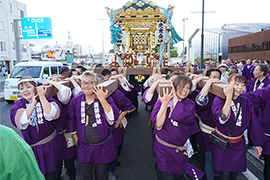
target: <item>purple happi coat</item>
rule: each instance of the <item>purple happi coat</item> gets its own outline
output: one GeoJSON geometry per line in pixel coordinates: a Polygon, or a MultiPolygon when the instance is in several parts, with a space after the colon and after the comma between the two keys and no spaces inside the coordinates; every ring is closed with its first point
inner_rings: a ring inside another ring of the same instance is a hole
{"type": "MultiPolygon", "coordinates": [[[[197,113],[200,117],[202,122],[203,123],[213,128],[215,128],[215,125],[213,121],[212,115],[212,111],[211,106],[212,108],[212,103],[215,97],[216,96],[211,93],[208,93],[208,104],[204,106],[203,106],[196,104],[196,107],[197,113]]],[[[209,138],[210,134],[203,132],[201,132],[199,136],[199,140],[204,144],[204,147],[205,151],[211,151],[211,145],[209,141],[209,138]]]]}
{"type": "Polygon", "coordinates": [[[150,106],[154,107],[155,104],[158,98],[158,93],[156,89],[155,90],[153,94],[152,98],[149,102],[145,102],[145,97],[149,89],[150,88],[147,88],[144,93],[143,96],[142,100],[143,100],[145,104],[150,106]]]}
{"type": "MultiPolygon", "coordinates": [[[[195,104],[191,99],[186,98],[186,99],[177,102],[170,117],[169,116],[171,108],[173,104],[171,100],[167,108],[165,120],[163,126],[160,130],[156,130],[156,133],[160,139],[168,143],[178,146],[183,146],[186,142],[189,137],[190,133],[191,127],[195,120],[195,104]]],[[[177,174],[181,175],[185,174],[185,170],[191,177],[194,170],[196,175],[196,172],[199,179],[203,174],[195,169],[192,165],[188,163],[188,159],[181,151],[177,152],[175,148],[171,148],[163,145],[155,139],[154,145],[157,161],[158,170],[162,172],[168,172],[168,175],[177,174]]],[[[151,116],[152,124],[156,127],[156,119],[162,103],[159,99],[155,105],[152,112],[151,116]]]]}
{"type": "MultiPolygon", "coordinates": [[[[62,162],[62,158],[61,153],[62,152],[61,145],[61,137],[57,134],[54,139],[49,142],[45,144],[32,147],[34,153],[41,171],[43,175],[44,174],[55,171],[60,166],[62,162]]],[[[44,117],[44,113],[41,102],[38,100],[36,104],[36,114],[38,119],[37,124],[33,126],[29,124],[25,130],[20,129],[25,141],[30,145],[34,144],[47,137],[55,131],[57,127],[57,120],[47,121],[44,117]]],[[[23,98],[15,102],[10,111],[10,118],[13,125],[17,127],[18,123],[15,121],[18,117],[17,111],[22,109],[26,109],[29,102],[23,98]]],[[[59,103],[51,97],[47,98],[48,102],[55,102],[58,106],[61,113],[61,104],[59,103]]]]}
{"type": "MultiPolygon", "coordinates": [[[[107,163],[111,162],[116,159],[115,145],[112,137],[105,142],[99,145],[89,145],[85,138],[85,102],[86,104],[85,95],[82,93],[73,98],[70,102],[68,112],[69,110],[70,121],[67,128],[67,132],[71,133],[77,131],[78,138],[77,151],[77,161],[80,163],[87,163],[91,162],[98,163],[107,163]]],[[[106,118],[106,115],[102,106],[98,99],[94,99],[94,106],[95,116],[98,132],[99,138],[99,142],[102,142],[108,138],[112,133],[114,129],[114,125],[109,125],[106,118]]],[[[119,111],[111,97],[108,97],[107,100],[112,109],[114,117],[114,121],[118,120],[119,115],[119,111]]]]}
{"type": "Polygon", "coordinates": [[[242,71],[242,76],[243,74],[248,81],[252,79],[253,77],[253,72],[251,75],[250,70],[253,66],[253,65],[248,66],[248,64],[245,64],[242,71]]]}
{"type": "MultiPolygon", "coordinates": [[[[246,91],[244,92],[251,92],[255,91],[254,87],[257,81],[256,77],[255,79],[254,77],[249,83],[246,88],[246,91]]],[[[265,76],[264,80],[261,82],[258,88],[259,89],[265,88],[266,87],[270,84],[270,80],[268,76],[265,76]]]]}
{"type": "MultiPolygon", "coordinates": [[[[226,150],[223,150],[212,144],[212,149],[213,169],[218,171],[242,172],[246,171],[246,145],[244,137],[243,139],[236,143],[232,143],[232,147],[228,146],[226,150]]],[[[258,120],[255,115],[254,108],[250,100],[246,96],[242,95],[242,106],[239,117],[236,124],[234,131],[232,133],[231,137],[235,137],[239,136],[244,133],[247,128],[248,130],[254,146],[262,146],[264,142],[265,138],[262,128],[258,120]]],[[[219,120],[220,114],[225,103],[225,100],[216,96],[212,104],[213,121],[219,131],[224,134],[228,136],[235,122],[235,116],[231,106],[230,116],[227,122],[221,124],[219,120]]],[[[240,104],[240,96],[237,99],[237,104],[240,104]]]]}
{"type": "Polygon", "coordinates": [[[62,142],[62,158],[63,160],[67,160],[75,156],[76,156],[77,150],[77,146],[75,145],[71,147],[67,148],[67,143],[65,138],[64,135],[63,131],[65,131],[67,127],[67,124],[69,121],[68,109],[69,103],[68,104],[64,104],[60,102],[57,96],[54,96],[54,99],[61,103],[62,107],[62,114],[60,118],[59,119],[57,126],[57,132],[60,134],[62,142]]]}
{"type": "Polygon", "coordinates": [[[269,120],[270,114],[270,86],[267,87],[262,89],[261,89],[254,91],[256,92],[245,93],[244,95],[248,97],[250,99],[254,106],[254,108],[261,108],[261,110],[258,119],[259,120],[264,131],[265,134],[266,132],[266,142],[265,140],[263,147],[262,145],[263,151],[262,153],[265,154],[270,155],[270,118],[269,120]]]}
{"type": "MultiPolygon", "coordinates": [[[[130,111],[135,109],[136,108],[132,103],[121,91],[117,89],[116,91],[109,96],[114,100],[116,106],[119,110],[123,112],[124,111],[130,111]]],[[[113,131],[113,137],[115,144],[116,147],[121,146],[123,144],[124,138],[124,128],[119,126],[113,131]]]]}

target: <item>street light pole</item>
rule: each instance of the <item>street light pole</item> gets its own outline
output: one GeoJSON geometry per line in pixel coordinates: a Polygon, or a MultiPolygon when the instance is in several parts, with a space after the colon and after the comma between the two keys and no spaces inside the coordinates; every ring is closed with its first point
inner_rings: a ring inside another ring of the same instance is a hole
{"type": "Polygon", "coordinates": [[[184,61],[184,53],[185,49],[184,51],[184,46],[185,42],[184,44],[185,38],[185,21],[189,19],[187,18],[185,18],[181,21],[183,21],[183,41],[184,39],[183,43],[182,54],[182,60],[183,58],[182,64],[184,61]]]}
{"type": "Polygon", "coordinates": [[[204,14],[207,13],[215,13],[215,11],[209,11],[205,12],[204,9],[204,0],[202,0],[202,12],[191,12],[194,13],[202,13],[202,22],[201,37],[201,63],[200,67],[202,70],[203,66],[203,62],[204,62],[203,58],[204,54],[203,55],[204,51],[203,53],[204,49],[204,14]]]}
{"type": "Polygon", "coordinates": [[[201,37],[201,62],[200,66],[202,66],[199,68],[203,69],[203,61],[204,63],[203,56],[204,51],[203,53],[204,45],[204,0],[202,0],[202,22],[201,37]]]}
{"type": "Polygon", "coordinates": [[[103,21],[106,20],[105,18],[103,19],[98,19],[102,21],[102,64],[105,63],[104,56],[104,34],[103,25],[103,21]]]}

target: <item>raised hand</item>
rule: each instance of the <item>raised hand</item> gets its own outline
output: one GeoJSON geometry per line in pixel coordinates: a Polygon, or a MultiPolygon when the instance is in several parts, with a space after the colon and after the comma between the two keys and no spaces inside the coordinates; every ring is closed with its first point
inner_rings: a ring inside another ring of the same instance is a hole
{"type": "Polygon", "coordinates": [[[50,80],[46,81],[42,84],[46,86],[47,85],[51,85],[52,83],[52,81],[50,80]]]}
{"type": "Polygon", "coordinates": [[[32,99],[32,100],[31,104],[35,105],[37,102],[37,98],[38,94],[33,94],[32,99]]]}
{"type": "Polygon", "coordinates": [[[46,94],[47,88],[44,86],[38,86],[37,88],[37,92],[39,96],[45,96],[46,94]]]}
{"type": "Polygon", "coordinates": [[[173,97],[173,91],[169,92],[169,88],[167,87],[165,88],[164,86],[163,91],[163,96],[159,95],[159,98],[163,105],[164,104],[168,104],[169,102],[173,97]]]}
{"type": "Polygon", "coordinates": [[[210,79],[206,82],[211,84],[216,83],[224,83],[218,79],[217,79],[213,78],[215,79],[210,79]]]}
{"type": "Polygon", "coordinates": [[[93,92],[94,92],[99,100],[105,100],[107,97],[108,91],[107,88],[105,92],[103,91],[103,87],[101,86],[94,86],[93,92]]]}

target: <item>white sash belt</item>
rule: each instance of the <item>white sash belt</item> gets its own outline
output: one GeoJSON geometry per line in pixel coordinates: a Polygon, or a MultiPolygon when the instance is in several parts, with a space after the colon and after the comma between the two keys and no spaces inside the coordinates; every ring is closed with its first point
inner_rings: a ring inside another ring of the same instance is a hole
{"type": "Polygon", "coordinates": [[[210,134],[214,131],[215,131],[215,128],[209,126],[205,124],[200,120],[199,123],[201,131],[205,133],[210,134]]]}

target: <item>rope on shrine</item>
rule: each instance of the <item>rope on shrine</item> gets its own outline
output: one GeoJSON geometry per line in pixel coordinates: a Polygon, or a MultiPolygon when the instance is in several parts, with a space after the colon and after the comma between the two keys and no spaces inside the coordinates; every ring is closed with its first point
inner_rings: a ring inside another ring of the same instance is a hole
{"type": "Polygon", "coordinates": [[[95,68],[93,67],[89,67],[88,69],[89,71],[93,71],[93,73],[95,68]]]}
{"type": "Polygon", "coordinates": [[[152,75],[157,74],[155,73],[161,74],[161,68],[159,67],[153,67],[152,75]]]}
{"type": "MultiPolygon", "coordinates": [[[[181,41],[183,41],[183,39],[178,35],[176,31],[172,25],[171,20],[173,12],[172,8],[170,7],[166,9],[163,14],[166,18],[167,20],[167,24],[165,25],[169,28],[167,29],[166,29],[164,38],[162,43],[160,47],[159,56],[160,56],[159,61],[159,67],[164,67],[163,62],[163,56],[166,43],[165,43],[168,38],[170,38],[170,36],[169,32],[171,32],[171,36],[173,41],[175,44],[181,41]]],[[[170,45],[169,42],[170,42],[169,40],[168,45],[170,45]]]]}
{"type": "Polygon", "coordinates": [[[126,77],[127,73],[127,67],[119,67],[118,69],[118,73],[121,74],[123,73],[126,77]]]}
{"type": "Polygon", "coordinates": [[[110,20],[111,26],[110,24],[111,36],[111,44],[114,44],[114,50],[118,64],[122,67],[123,65],[122,60],[120,58],[117,54],[118,53],[116,53],[119,49],[117,45],[117,43],[116,45],[118,39],[121,39],[122,35],[123,34],[121,29],[120,28],[116,28],[114,27],[115,21],[115,10],[113,9],[111,9],[110,14],[110,20]]]}

